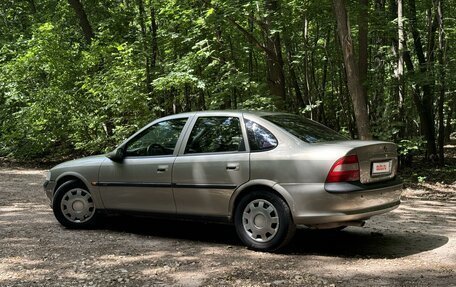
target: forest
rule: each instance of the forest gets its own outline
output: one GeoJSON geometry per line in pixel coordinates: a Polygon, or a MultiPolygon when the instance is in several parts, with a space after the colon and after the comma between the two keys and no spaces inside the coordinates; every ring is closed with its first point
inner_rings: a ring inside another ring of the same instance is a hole
{"type": "Polygon", "coordinates": [[[1,0],[0,6],[0,156],[21,159],[38,159],[93,154],[108,151],[145,124],[160,116],[187,111],[214,109],[238,109],[284,111],[299,114],[324,124],[352,138],[385,140],[397,143],[404,158],[419,155],[432,164],[444,164],[444,146],[456,130],[456,62],[456,19],[456,2],[440,0],[323,0],[319,1],[297,0],[99,0],[1,0]]]}

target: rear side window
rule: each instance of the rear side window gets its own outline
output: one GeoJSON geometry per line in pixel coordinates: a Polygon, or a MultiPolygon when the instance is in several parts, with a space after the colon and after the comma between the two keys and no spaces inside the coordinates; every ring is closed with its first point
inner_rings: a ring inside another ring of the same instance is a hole
{"type": "Polygon", "coordinates": [[[335,131],[323,125],[296,115],[286,114],[280,114],[278,115],[272,115],[264,116],[264,118],[282,128],[305,142],[309,143],[313,143],[329,141],[343,140],[347,140],[347,138],[339,134],[335,131]]]}
{"type": "Polygon", "coordinates": [[[277,146],[278,142],[275,136],[268,130],[255,122],[248,120],[247,119],[245,123],[249,144],[251,151],[264,151],[273,149],[277,146]]]}
{"type": "Polygon", "coordinates": [[[191,132],[187,145],[185,149],[185,153],[202,153],[225,152],[230,152],[245,151],[245,145],[243,140],[239,117],[200,117],[196,122],[191,132]]]}

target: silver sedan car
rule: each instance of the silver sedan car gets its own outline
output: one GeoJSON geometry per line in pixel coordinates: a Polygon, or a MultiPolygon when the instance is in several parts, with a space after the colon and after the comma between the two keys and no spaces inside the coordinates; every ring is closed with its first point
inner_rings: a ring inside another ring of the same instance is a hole
{"type": "Polygon", "coordinates": [[[340,229],[347,226],[362,226],[366,220],[373,216],[390,211],[399,206],[402,184],[397,175],[397,152],[395,144],[381,141],[363,141],[351,140],[316,122],[292,114],[265,112],[225,111],[206,111],[179,114],[157,119],[140,130],[108,154],[88,157],[59,164],[48,172],[44,188],[56,218],[66,228],[82,228],[93,227],[103,212],[130,212],[229,222],[234,224],[239,237],[250,249],[272,251],[284,246],[293,236],[296,226],[306,226],[319,229],[340,229]]]}

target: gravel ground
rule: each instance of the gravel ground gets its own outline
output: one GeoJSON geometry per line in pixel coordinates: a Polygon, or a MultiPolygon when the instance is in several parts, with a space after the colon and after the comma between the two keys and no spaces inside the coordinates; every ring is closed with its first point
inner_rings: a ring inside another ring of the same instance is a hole
{"type": "Polygon", "coordinates": [[[104,220],[103,228],[95,230],[66,230],[54,218],[41,186],[44,179],[44,171],[35,169],[0,168],[0,286],[456,286],[456,184],[429,186],[421,190],[406,190],[403,204],[393,212],[372,218],[364,228],[351,227],[341,232],[325,232],[300,229],[289,247],[280,254],[261,253],[248,250],[240,243],[232,226],[123,217],[109,217],[104,220]]]}

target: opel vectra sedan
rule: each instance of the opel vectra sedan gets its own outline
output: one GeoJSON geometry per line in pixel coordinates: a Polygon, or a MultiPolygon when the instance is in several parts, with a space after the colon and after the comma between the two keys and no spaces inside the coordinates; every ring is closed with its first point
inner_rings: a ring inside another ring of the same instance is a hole
{"type": "Polygon", "coordinates": [[[298,224],[319,229],[339,229],[348,226],[362,226],[364,221],[375,215],[390,211],[399,206],[402,183],[397,177],[397,152],[394,143],[378,141],[363,141],[349,140],[319,123],[292,114],[265,112],[223,111],[206,111],[173,115],[156,120],[144,127],[107,155],[92,156],[62,163],[48,172],[44,187],[57,221],[67,228],[91,228],[103,211],[139,212],[154,215],[162,214],[193,219],[218,220],[234,223],[238,236],[250,249],[270,251],[279,249],[291,239],[298,224]]]}

